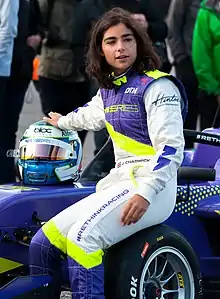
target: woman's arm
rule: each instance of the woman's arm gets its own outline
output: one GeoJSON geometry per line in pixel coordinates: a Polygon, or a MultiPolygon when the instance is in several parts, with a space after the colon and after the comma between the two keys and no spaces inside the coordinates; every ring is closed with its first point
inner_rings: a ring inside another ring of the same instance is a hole
{"type": "Polygon", "coordinates": [[[182,99],[179,91],[175,84],[166,78],[164,78],[157,81],[147,90],[144,98],[147,115],[147,120],[149,133],[152,144],[156,152],[156,159],[151,171],[147,176],[144,184],[139,187],[136,193],[142,196],[150,202],[151,202],[156,194],[162,190],[171,179],[177,175],[177,171],[183,160],[184,143],[183,128],[183,123],[181,109],[181,105],[182,99]]]}
{"type": "Polygon", "coordinates": [[[59,119],[58,123],[58,127],[62,129],[71,129],[79,131],[81,130],[85,130],[98,131],[105,127],[105,119],[103,102],[101,96],[100,91],[98,91],[96,95],[93,97],[91,101],[84,106],[75,110],[75,111],[71,112],[65,116],[63,116],[59,119]]]}

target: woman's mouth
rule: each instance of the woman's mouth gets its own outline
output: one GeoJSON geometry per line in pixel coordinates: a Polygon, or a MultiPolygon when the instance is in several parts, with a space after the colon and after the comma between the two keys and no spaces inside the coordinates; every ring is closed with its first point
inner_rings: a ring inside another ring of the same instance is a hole
{"type": "Polygon", "coordinates": [[[124,60],[130,57],[126,55],[121,55],[115,58],[118,60],[124,60]]]}

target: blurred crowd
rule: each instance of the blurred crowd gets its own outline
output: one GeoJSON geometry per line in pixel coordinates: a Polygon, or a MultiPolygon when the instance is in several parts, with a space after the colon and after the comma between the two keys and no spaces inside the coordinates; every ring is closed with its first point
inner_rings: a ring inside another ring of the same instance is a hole
{"type": "MultiPolygon", "coordinates": [[[[185,124],[185,129],[198,129],[198,116],[200,130],[220,124],[219,116],[216,112],[220,101],[220,0],[80,0],[0,0],[0,105],[1,109],[0,128],[2,138],[0,140],[0,165],[3,170],[0,174],[0,184],[15,181],[16,173],[13,160],[6,157],[7,150],[15,148],[15,143],[19,117],[23,104],[26,92],[32,80],[40,96],[43,114],[47,115],[49,111],[57,112],[64,115],[87,103],[97,91],[99,85],[88,77],[85,71],[86,60],[85,56],[91,30],[95,21],[105,12],[114,6],[121,7],[130,11],[136,19],[142,23],[143,29],[147,31],[162,62],[162,71],[169,73],[172,68],[185,87],[189,103],[188,115],[185,124]],[[171,56],[167,54],[171,51],[171,56]]],[[[95,147],[95,154],[100,150],[108,138],[106,130],[94,133],[95,147]]],[[[113,153],[110,149],[107,159],[98,161],[96,167],[98,173],[103,172],[110,167],[106,164],[114,162],[113,153]]],[[[83,144],[87,132],[81,131],[79,135],[83,144]]],[[[192,148],[194,144],[186,143],[186,148],[192,148]]]]}

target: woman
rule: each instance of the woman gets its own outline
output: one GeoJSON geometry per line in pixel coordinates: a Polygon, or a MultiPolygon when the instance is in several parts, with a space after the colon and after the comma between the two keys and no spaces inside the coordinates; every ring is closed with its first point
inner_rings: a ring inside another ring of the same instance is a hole
{"type": "Polygon", "coordinates": [[[78,282],[81,298],[105,298],[100,288],[102,282],[98,278],[100,266],[102,262],[103,250],[142,229],[165,221],[173,211],[176,199],[177,179],[177,170],[183,159],[184,140],[183,135],[183,114],[185,117],[186,98],[181,84],[174,78],[156,70],[160,65],[158,58],[154,52],[148,37],[138,22],[133,21],[129,13],[119,8],[115,8],[105,14],[93,28],[88,55],[88,73],[97,79],[101,87],[96,96],[85,106],[65,116],[51,112],[48,118],[44,118],[47,122],[62,129],[87,130],[100,130],[106,126],[113,141],[115,154],[116,164],[108,176],[99,182],[95,193],[63,211],[48,222],[43,227],[33,238],[30,249],[30,268],[32,274],[49,274],[53,276],[55,282],[59,282],[61,254],[67,255],[71,285],[73,292],[77,292],[76,282],[78,282]],[[78,263],[82,267],[73,268],[74,263],[78,263]]]}

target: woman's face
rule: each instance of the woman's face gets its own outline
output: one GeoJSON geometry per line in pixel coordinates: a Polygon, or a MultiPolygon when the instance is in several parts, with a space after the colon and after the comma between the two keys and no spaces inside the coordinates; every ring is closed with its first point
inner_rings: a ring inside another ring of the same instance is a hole
{"type": "Polygon", "coordinates": [[[131,30],[127,28],[124,24],[120,23],[119,24],[111,27],[105,32],[103,37],[102,44],[102,51],[108,64],[112,67],[112,71],[117,75],[124,73],[135,61],[137,56],[137,47],[136,40],[131,30]]]}

